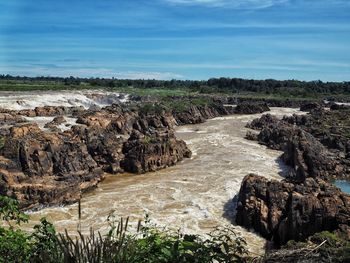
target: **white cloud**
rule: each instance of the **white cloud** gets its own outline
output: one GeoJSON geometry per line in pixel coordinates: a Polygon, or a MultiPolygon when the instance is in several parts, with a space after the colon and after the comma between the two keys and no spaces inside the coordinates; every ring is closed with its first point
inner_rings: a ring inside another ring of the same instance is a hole
{"type": "Polygon", "coordinates": [[[106,68],[87,68],[77,67],[73,68],[67,67],[57,67],[41,65],[35,66],[5,66],[0,65],[0,70],[1,74],[5,74],[27,76],[51,76],[66,77],[70,76],[81,77],[97,77],[127,79],[153,79],[162,80],[181,79],[185,76],[171,72],[151,71],[120,71],[112,69],[106,68]]]}
{"type": "Polygon", "coordinates": [[[241,9],[257,9],[266,8],[275,5],[289,2],[289,0],[166,0],[164,1],[168,2],[172,4],[185,5],[190,5],[194,6],[199,5],[210,7],[225,7],[241,9]]]}

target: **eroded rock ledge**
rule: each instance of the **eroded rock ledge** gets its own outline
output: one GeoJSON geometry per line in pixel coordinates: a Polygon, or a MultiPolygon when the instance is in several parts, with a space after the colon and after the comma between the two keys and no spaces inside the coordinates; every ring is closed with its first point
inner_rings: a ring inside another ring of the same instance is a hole
{"type": "Polygon", "coordinates": [[[325,230],[332,231],[340,228],[341,225],[350,225],[350,197],[331,184],[326,182],[321,179],[307,178],[303,183],[293,183],[287,180],[281,182],[273,180],[270,181],[260,176],[250,174],[244,178],[239,194],[236,220],[238,224],[250,229],[254,229],[263,236],[279,245],[285,244],[288,240],[303,240],[313,234],[325,230]]]}
{"type": "MultiPolygon", "coordinates": [[[[235,108],[231,106],[227,107],[220,102],[214,100],[205,105],[194,105],[190,104],[181,110],[164,107],[155,103],[140,103],[125,105],[114,105],[99,109],[93,108],[86,110],[81,107],[41,107],[31,110],[9,111],[2,111],[3,120],[11,127],[1,129],[2,143],[0,153],[0,194],[15,197],[19,200],[22,208],[38,208],[48,205],[76,202],[82,193],[95,187],[104,178],[104,172],[113,173],[129,172],[134,173],[144,173],[165,168],[191,156],[191,152],[184,141],[177,139],[174,134],[174,125],[200,123],[210,118],[235,113],[235,108]],[[26,120],[22,116],[28,117],[49,116],[55,118],[44,126],[48,130],[43,130],[35,123],[18,123],[26,120]],[[65,117],[75,118],[77,124],[63,132],[58,127],[66,122],[65,117]]],[[[261,112],[261,108],[257,106],[256,111],[261,112]]]]}
{"type": "Polygon", "coordinates": [[[266,114],[246,126],[259,132],[250,131],[246,134],[248,139],[256,140],[270,148],[283,151],[282,160],[291,167],[290,172],[283,181],[268,180],[263,177],[251,174],[245,177],[242,183],[238,198],[238,202],[236,220],[238,224],[256,231],[268,239],[273,240],[276,245],[282,245],[291,240],[301,241],[316,233],[323,231],[342,231],[350,239],[350,196],[334,186],[331,182],[334,178],[349,178],[350,171],[347,159],[347,148],[337,146],[324,139],[326,134],[338,138],[345,146],[349,142],[346,136],[346,125],[339,125],[343,130],[334,135],[335,128],[329,125],[331,119],[336,123],[345,117],[345,113],[326,111],[316,105],[306,105],[305,109],[311,110],[309,115],[286,117],[280,120],[273,116],[266,114]],[[318,132],[321,128],[323,133],[318,132]]]}
{"type": "Polygon", "coordinates": [[[125,172],[142,173],[157,170],[172,165],[186,157],[190,157],[191,153],[184,142],[175,138],[173,130],[174,118],[170,115],[165,113],[160,116],[151,115],[143,116],[139,111],[125,110],[117,106],[107,108],[98,112],[85,111],[80,115],[78,120],[80,124],[65,132],[49,132],[41,130],[37,124],[16,125],[10,128],[9,134],[5,137],[4,144],[1,150],[0,165],[0,193],[4,195],[13,196],[20,200],[22,207],[29,208],[38,207],[42,205],[74,202],[79,198],[81,193],[95,187],[103,177],[103,172],[125,172]]]}

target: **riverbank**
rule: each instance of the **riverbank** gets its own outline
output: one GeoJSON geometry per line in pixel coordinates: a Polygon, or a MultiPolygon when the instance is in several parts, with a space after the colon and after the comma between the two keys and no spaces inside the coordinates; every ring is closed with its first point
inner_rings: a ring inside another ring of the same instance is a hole
{"type": "MultiPolygon", "coordinates": [[[[239,191],[241,182],[248,173],[260,174],[270,179],[281,180],[280,174],[287,177],[292,169],[284,164],[279,157],[280,153],[248,140],[243,139],[247,131],[245,125],[266,111],[270,110],[268,106],[291,106],[295,109],[272,108],[271,114],[280,118],[286,114],[299,113],[297,107],[302,106],[303,109],[318,108],[318,104],[301,101],[290,101],[278,102],[274,100],[234,100],[218,97],[173,97],[171,101],[159,102],[154,98],[129,97],[111,94],[88,93],[87,99],[105,102],[114,98],[118,104],[123,99],[128,99],[127,104],[102,107],[98,105],[52,106],[43,106],[29,109],[3,110],[1,121],[6,127],[0,130],[4,138],[2,148],[3,159],[2,173],[6,175],[1,185],[3,193],[15,193],[26,202],[22,207],[38,209],[50,205],[57,205],[34,213],[31,226],[44,214],[51,220],[59,225],[57,230],[62,231],[66,228],[75,233],[79,221],[86,234],[91,226],[103,231],[106,218],[113,211],[117,211],[120,217],[130,216],[135,223],[147,213],[157,224],[180,228],[189,233],[204,235],[216,226],[229,224],[235,220],[235,202],[230,201],[239,191]],[[82,200],[82,220],[78,220],[77,205],[57,206],[77,201],[86,190],[82,200]],[[63,162],[55,162],[63,158],[51,158],[56,155],[69,157],[63,162]],[[43,123],[38,127],[34,123],[41,118],[49,123],[43,123]],[[125,171],[139,174],[148,173],[140,176],[125,175],[125,171]],[[59,185],[64,186],[63,191],[56,191],[59,185]],[[68,143],[73,141],[78,144],[78,148],[68,143]],[[19,124],[30,120],[33,124],[19,124]],[[238,102],[238,107],[231,104],[238,102]],[[56,189],[52,194],[49,189],[56,189]],[[101,204],[109,204],[104,208],[101,204]],[[171,166],[164,170],[159,170],[171,166]]],[[[266,241],[242,228],[237,229],[248,240],[250,250],[262,254],[266,241]]],[[[299,123],[305,117],[289,116],[286,121],[299,123]]],[[[271,147],[275,149],[285,150],[281,147],[271,147]]],[[[69,104],[73,102],[64,97],[69,104]]],[[[80,103],[85,100],[80,100],[73,103],[80,103]]],[[[267,147],[273,145],[266,142],[267,147]]]]}
{"type": "MultiPolygon", "coordinates": [[[[323,236],[324,240],[319,242],[328,242],[327,246],[332,252],[335,261],[340,262],[348,256],[350,233],[350,196],[333,185],[335,179],[349,178],[348,148],[349,144],[347,118],[349,109],[345,107],[333,106],[329,109],[313,104],[308,115],[285,117],[281,120],[269,115],[264,115],[247,126],[259,132],[248,132],[247,137],[273,149],[283,150],[282,160],[292,168],[283,181],[269,180],[261,176],[250,174],[244,178],[239,194],[236,220],[238,224],[254,230],[273,242],[276,248],[287,245],[291,250],[290,260],[294,259],[301,260],[303,256],[299,255],[296,247],[288,246],[291,242],[301,243],[312,242],[315,236],[323,236]],[[327,236],[337,241],[332,245],[333,241],[327,240],[327,236]]],[[[327,256],[321,253],[312,255],[311,262],[326,260],[327,256]]],[[[281,254],[287,256],[288,250],[281,254]]],[[[275,262],[272,255],[271,262],[275,262]]]]}
{"type": "MultiPolygon", "coordinates": [[[[81,227],[84,233],[88,233],[90,227],[97,229],[106,229],[105,219],[111,211],[115,211],[118,216],[123,217],[130,216],[131,222],[136,222],[147,214],[159,225],[182,230],[187,233],[207,235],[214,227],[231,224],[234,215],[231,210],[232,204],[229,200],[238,193],[242,179],[248,173],[253,172],[265,175],[269,178],[281,179],[279,174],[286,172],[287,167],[279,161],[280,151],[268,150],[265,146],[243,139],[247,130],[244,126],[251,120],[262,115],[256,114],[254,115],[233,115],[211,119],[203,123],[176,127],[175,134],[177,138],[185,141],[192,153],[191,159],[186,159],[172,167],[143,175],[108,175],[104,181],[93,191],[84,195],[81,201],[82,213],[81,227]]],[[[46,208],[31,215],[33,225],[43,215],[55,223],[60,232],[66,228],[72,233],[75,232],[78,222],[78,206],[76,204],[63,207],[46,208]]],[[[237,232],[247,239],[251,251],[262,254],[264,253],[265,240],[256,235],[242,228],[237,228],[237,232]]],[[[298,113],[298,109],[291,109],[271,108],[271,114],[281,117],[287,114],[298,113]]]]}

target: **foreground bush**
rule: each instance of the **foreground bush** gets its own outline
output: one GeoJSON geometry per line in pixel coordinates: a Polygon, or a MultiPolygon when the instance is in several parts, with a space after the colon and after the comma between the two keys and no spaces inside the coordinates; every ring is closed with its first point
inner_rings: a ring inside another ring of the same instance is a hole
{"type": "Polygon", "coordinates": [[[234,230],[225,228],[218,229],[211,233],[209,238],[202,238],[196,235],[190,235],[159,229],[151,225],[147,217],[144,224],[139,223],[136,233],[132,234],[128,229],[128,220],[115,221],[112,216],[107,219],[111,230],[105,235],[91,231],[90,235],[85,236],[78,232],[79,238],[73,239],[68,233],[62,234],[57,234],[52,224],[45,219],[41,220],[40,225],[35,226],[33,234],[29,234],[19,229],[15,229],[11,222],[17,225],[28,220],[28,217],[19,211],[17,201],[9,198],[0,196],[0,214],[2,222],[7,222],[8,227],[0,227],[0,262],[131,262],[150,262],[204,262],[245,262],[245,257],[247,253],[245,240],[235,235],[234,230]]]}

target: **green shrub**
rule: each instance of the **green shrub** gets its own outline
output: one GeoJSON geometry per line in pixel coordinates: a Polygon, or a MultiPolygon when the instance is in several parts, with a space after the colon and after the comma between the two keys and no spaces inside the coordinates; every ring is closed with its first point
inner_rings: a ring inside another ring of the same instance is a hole
{"type": "Polygon", "coordinates": [[[164,114],[165,110],[165,109],[161,104],[155,103],[146,103],[139,106],[139,112],[144,115],[160,115],[164,114]]]}
{"type": "Polygon", "coordinates": [[[5,143],[5,138],[4,137],[0,137],[0,149],[2,149],[4,147],[5,143]]]}
{"type": "MultiPolygon", "coordinates": [[[[84,236],[78,231],[79,237],[74,239],[66,232],[62,234],[57,234],[53,225],[45,219],[41,219],[40,224],[35,226],[32,234],[27,233],[9,224],[8,228],[0,227],[0,262],[81,262],[150,263],[155,262],[159,263],[176,262],[202,263],[211,262],[244,262],[247,254],[245,239],[238,237],[232,229],[225,228],[217,229],[211,233],[209,238],[203,238],[197,235],[190,235],[158,228],[150,223],[147,216],[144,224],[139,223],[136,231],[132,232],[128,231],[129,220],[116,220],[112,215],[107,218],[110,231],[105,235],[91,230],[90,235],[84,236]]],[[[8,222],[14,220],[17,225],[28,220],[28,217],[19,211],[17,201],[7,197],[0,197],[1,208],[0,213],[2,220],[8,222]]]]}
{"type": "Polygon", "coordinates": [[[20,211],[18,201],[12,198],[5,196],[1,196],[0,194],[0,218],[1,220],[6,222],[9,227],[12,228],[12,221],[19,225],[24,222],[27,222],[29,217],[25,214],[20,211]]]}

